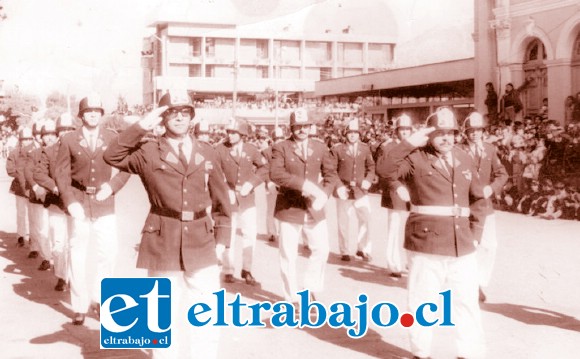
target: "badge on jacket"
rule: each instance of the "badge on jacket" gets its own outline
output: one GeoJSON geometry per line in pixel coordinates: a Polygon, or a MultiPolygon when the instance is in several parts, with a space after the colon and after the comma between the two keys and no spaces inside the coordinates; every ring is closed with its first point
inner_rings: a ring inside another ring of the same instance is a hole
{"type": "Polygon", "coordinates": [[[462,173],[467,180],[470,181],[472,180],[472,174],[471,170],[466,170],[462,171],[462,173]]]}

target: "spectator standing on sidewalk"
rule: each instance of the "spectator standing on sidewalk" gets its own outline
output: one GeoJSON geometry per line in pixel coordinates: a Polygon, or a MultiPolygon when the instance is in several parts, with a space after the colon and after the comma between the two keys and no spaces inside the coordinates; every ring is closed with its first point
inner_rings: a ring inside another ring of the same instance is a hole
{"type": "Polygon", "coordinates": [[[487,114],[490,124],[495,125],[497,124],[498,112],[498,95],[496,91],[492,82],[485,83],[486,88],[487,96],[486,94],[485,104],[487,108],[487,114]]]}

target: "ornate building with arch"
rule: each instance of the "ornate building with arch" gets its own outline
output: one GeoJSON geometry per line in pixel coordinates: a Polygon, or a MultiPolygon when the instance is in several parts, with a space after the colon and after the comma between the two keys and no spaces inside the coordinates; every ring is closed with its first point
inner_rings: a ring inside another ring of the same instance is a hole
{"type": "Polygon", "coordinates": [[[564,124],[565,118],[564,102],[567,96],[580,92],[580,0],[497,0],[495,1],[475,1],[475,29],[474,33],[476,70],[475,79],[475,106],[482,109],[485,98],[485,83],[492,82],[501,98],[507,83],[513,83],[516,88],[527,80],[529,84],[522,92],[521,96],[526,114],[534,114],[539,112],[544,98],[549,99],[548,118],[564,124]]]}

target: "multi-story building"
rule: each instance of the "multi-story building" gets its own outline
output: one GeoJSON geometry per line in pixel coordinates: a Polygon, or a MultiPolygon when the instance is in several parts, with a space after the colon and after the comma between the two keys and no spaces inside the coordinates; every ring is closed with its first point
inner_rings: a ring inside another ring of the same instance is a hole
{"type": "Polygon", "coordinates": [[[185,88],[194,93],[197,99],[209,99],[219,96],[234,99],[274,91],[301,98],[304,94],[313,92],[316,81],[332,78],[365,74],[386,69],[392,63],[395,44],[396,26],[388,8],[379,1],[368,1],[362,6],[349,2],[328,1],[309,6],[296,12],[251,24],[238,24],[233,20],[211,20],[199,13],[195,19],[190,16],[181,19],[174,17],[168,20],[161,18],[152,21],[156,32],[144,41],[143,58],[143,104],[153,103],[168,89],[176,87],[185,88]]]}

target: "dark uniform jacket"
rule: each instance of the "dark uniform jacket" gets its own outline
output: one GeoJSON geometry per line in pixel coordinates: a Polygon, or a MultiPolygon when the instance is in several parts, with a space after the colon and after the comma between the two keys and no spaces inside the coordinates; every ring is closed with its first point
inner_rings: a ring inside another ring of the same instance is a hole
{"type": "MultiPolygon", "coordinates": [[[[250,182],[254,188],[268,179],[269,169],[267,161],[255,145],[244,143],[242,145],[242,153],[239,158],[229,142],[225,142],[216,147],[216,151],[218,155],[218,162],[222,169],[230,189],[237,191],[242,188],[243,183],[250,182]]],[[[253,189],[249,196],[255,197],[253,189]]]]}
{"type": "Polygon", "coordinates": [[[20,144],[15,149],[10,152],[7,158],[6,167],[6,171],[9,176],[14,178],[11,184],[9,192],[21,197],[28,197],[28,193],[25,189],[26,179],[25,181],[24,170],[26,159],[27,147],[21,147],[20,144]]]}
{"type": "MultiPolygon", "coordinates": [[[[379,181],[379,185],[382,190],[381,199],[381,206],[386,208],[398,210],[408,210],[409,206],[408,202],[403,201],[396,192],[397,187],[404,184],[399,181],[391,182],[386,178],[380,176],[379,181]]],[[[384,160],[383,157],[389,156],[389,152],[401,141],[396,140],[388,143],[384,143],[377,149],[376,154],[377,162],[384,160]]]]}
{"type": "Polygon", "coordinates": [[[165,271],[192,271],[217,264],[215,249],[215,240],[211,220],[205,213],[207,208],[212,205],[212,198],[219,204],[222,212],[227,217],[231,216],[230,202],[227,185],[215,151],[209,144],[191,138],[193,146],[190,160],[187,169],[182,165],[165,136],[156,141],[140,142],[146,132],[136,123],[123,132],[117,139],[111,142],[104,155],[105,161],[123,171],[139,175],[147,192],[151,206],[150,212],[143,227],[137,267],[165,271]]]}
{"type": "Polygon", "coordinates": [[[56,162],[56,182],[62,199],[66,207],[75,202],[80,203],[83,207],[85,216],[89,218],[96,218],[115,213],[115,204],[113,195],[103,201],[96,201],[95,194],[102,184],[108,183],[115,194],[126,184],[130,176],[129,174],[120,172],[112,177],[112,167],[103,161],[103,153],[109,144],[116,136],[115,132],[105,129],[100,129],[94,153],[83,136],[82,127],[72,132],[65,134],[60,140],[60,145],[56,162]]]}
{"type": "Polygon", "coordinates": [[[329,197],[340,180],[337,175],[335,162],[327,146],[322,142],[310,139],[308,141],[308,155],[305,159],[296,141],[292,138],[273,145],[272,159],[270,166],[270,177],[273,182],[280,186],[275,208],[275,217],[280,220],[292,223],[304,224],[307,212],[315,222],[325,219],[324,209],[317,211],[311,208],[311,199],[302,195],[302,187],[306,180],[318,185],[329,197]]]}
{"type": "MultiPolygon", "coordinates": [[[[507,171],[501,162],[497,153],[497,149],[492,145],[487,143],[483,143],[483,150],[481,156],[478,160],[472,150],[471,152],[469,143],[465,143],[459,146],[471,156],[478,171],[480,182],[482,186],[490,185],[493,190],[494,195],[501,195],[503,188],[509,177],[507,171]]],[[[491,197],[487,199],[482,198],[472,203],[471,207],[473,216],[474,215],[486,216],[493,213],[493,205],[491,197]]]]}
{"type": "MultiPolygon", "coordinates": [[[[477,178],[477,171],[470,156],[462,150],[456,147],[452,151],[454,163],[453,176],[449,175],[442,162],[431,147],[415,148],[407,142],[403,141],[392,149],[387,157],[383,157],[377,164],[377,174],[393,182],[402,177],[406,182],[409,190],[412,204],[420,206],[450,206],[469,207],[470,203],[470,195],[479,198],[483,197],[482,188],[477,178]]],[[[446,216],[419,214],[411,212],[405,227],[405,249],[413,251],[455,257],[469,254],[475,251],[474,238],[468,217],[446,216]]]]}
{"type": "MultiPolygon", "coordinates": [[[[336,162],[338,176],[343,185],[347,187],[349,195],[349,199],[358,199],[366,195],[368,190],[363,190],[361,187],[362,180],[366,180],[372,185],[375,175],[375,164],[370,147],[366,144],[359,141],[357,144],[357,153],[352,153],[350,143],[341,143],[336,145],[332,148],[331,152],[336,162]]],[[[338,199],[338,194],[334,190],[334,196],[338,199]]]]}
{"type": "Polygon", "coordinates": [[[26,182],[26,189],[29,190],[29,202],[37,204],[43,204],[45,198],[37,198],[32,188],[36,185],[38,185],[33,176],[34,169],[40,161],[43,149],[43,147],[35,146],[28,151],[26,157],[25,161],[24,174],[26,182]]]}
{"type": "Polygon", "coordinates": [[[35,166],[33,174],[34,181],[39,185],[43,187],[47,190],[46,199],[45,197],[44,205],[55,210],[57,209],[63,212],[67,212],[63,202],[60,196],[54,193],[54,189],[58,187],[55,180],[56,176],[56,163],[58,152],[60,145],[60,141],[48,147],[44,147],[42,151],[39,163],[35,166]]]}

